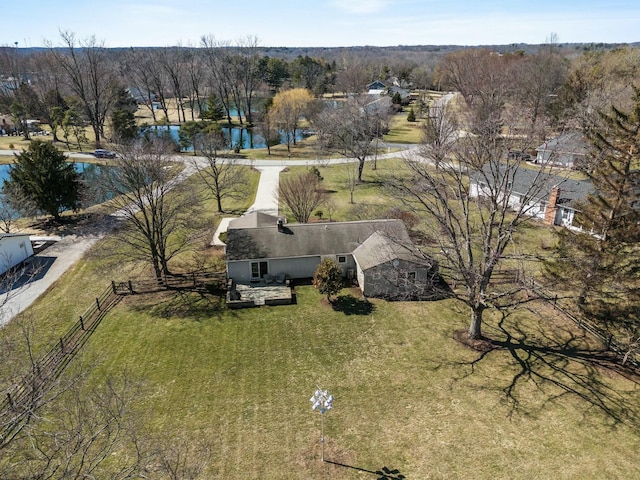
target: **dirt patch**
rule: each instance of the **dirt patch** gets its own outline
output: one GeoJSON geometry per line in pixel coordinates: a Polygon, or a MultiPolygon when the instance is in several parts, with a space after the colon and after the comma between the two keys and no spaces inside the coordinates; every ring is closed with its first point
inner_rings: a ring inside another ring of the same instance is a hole
{"type": "Polygon", "coordinates": [[[496,345],[494,344],[492,339],[484,337],[477,339],[472,339],[468,337],[466,330],[456,330],[453,335],[453,338],[459,343],[473,350],[481,352],[487,352],[495,349],[496,345]]]}

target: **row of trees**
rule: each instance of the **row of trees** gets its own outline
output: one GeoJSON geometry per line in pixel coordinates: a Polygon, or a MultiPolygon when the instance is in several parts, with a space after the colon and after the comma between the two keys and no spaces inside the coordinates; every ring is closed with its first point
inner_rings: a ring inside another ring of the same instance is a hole
{"type": "Polygon", "coordinates": [[[461,92],[467,102],[485,105],[476,109],[483,116],[491,116],[491,102],[512,101],[513,112],[527,120],[527,125],[518,127],[534,133],[537,141],[549,133],[549,126],[560,126],[583,120],[586,105],[601,107],[622,99],[629,79],[638,75],[635,49],[589,52],[573,59],[553,42],[532,53],[517,51],[503,54],[481,49],[468,49],[442,56],[434,56],[424,65],[387,59],[377,61],[348,50],[332,61],[304,56],[291,60],[265,56],[256,37],[244,37],[235,42],[221,41],[205,35],[198,46],[153,48],[109,49],[94,38],[78,39],[72,32],[62,32],[59,43],[50,43],[47,50],[27,55],[14,48],[0,47],[0,110],[11,114],[24,135],[28,137],[27,118],[38,118],[50,124],[57,141],[59,128],[63,128],[67,144],[71,135],[81,144],[83,127],[90,124],[97,144],[105,140],[105,125],[111,125],[115,138],[133,135],[133,106],[127,89],[143,108],[148,108],[154,122],[166,121],[171,108],[176,108],[179,122],[196,121],[199,117],[230,121],[236,110],[241,123],[253,124],[267,117],[253,118],[260,110],[256,100],[290,88],[303,88],[315,95],[329,91],[362,92],[366,84],[377,78],[390,79],[422,88],[437,87],[461,92]],[[480,72],[474,64],[487,64],[480,72]]]}
{"type": "MultiPolygon", "coordinates": [[[[126,50],[111,50],[93,37],[79,40],[73,32],[62,32],[58,43],[49,42],[46,50],[28,54],[11,47],[0,47],[0,110],[13,116],[17,127],[28,137],[27,118],[38,118],[52,126],[56,141],[58,128],[63,126],[63,118],[81,120],[91,127],[97,144],[105,140],[105,125],[121,123],[130,106],[122,103],[123,93],[127,89],[142,107],[148,108],[154,122],[167,121],[171,107],[177,109],[178,122],[194,121],[201,116],[206,117],[219,110],[229,123],[235,111],[240,123],[255,124],[256,97],[265,98],[282,89],[303,88],[316,94],[338,89],[350,92],[361,92],[367,83],[375,78],[381,69],[361,62],[349,55],[338,63],[302,55],[291,61],[280,58],[272,58],[262,54],[257,38],[249,36],[233,42],[215,40],[214,36],[203,36],[198,47],[133,48],[126,50]]],[[[381,70],[391,75],[389,67],[381,70]]]]}

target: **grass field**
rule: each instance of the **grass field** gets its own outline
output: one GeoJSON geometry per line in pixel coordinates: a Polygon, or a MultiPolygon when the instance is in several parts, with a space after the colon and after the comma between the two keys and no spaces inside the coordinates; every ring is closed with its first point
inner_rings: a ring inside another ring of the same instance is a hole
{"type": "MultiPolygon", "coordinates": [[[[411,479],[522,479],[541,478],[568,479],[637,478],[637,453],[640,448],[640,379],[612,364],[596,343],[544,305],[533,303],[502,318],[496,311],[486,311],[484,333],[494,341],[467,345],[458,340],[467,326],[467,309],[451,300],[432,302],[364,302],[356,290],[344,289],[334,308],[310,286],[296,286],[296,305],[232,311],[225,310],[217,297],[174,293],[129,296],[109,313],[87,344],[80,360],[96,364],[90,380],[96,384],[125,370],[141,387],[131,413],[152,432],[166,438],[187,437],[192,445],[206,441],[213,450],[202,479],[370,479],[385,466],[411,479]],[[318,384],[335,395],[334,409],[325,415],[325,460],[320,462],[320,414],[312,411],[309,399],[318,384]]],[[[97,245],[22,316],[37,320],[36,352],[46,351],[110,283],[143,273],[146,266],[125,259],[121,248],[108,237],[97,245]]],[[[363,184],[357,185],[354,200],[359,205],[387,205],[377,181],[378,174],[401,168],[398,160],[386,160],[374,171],[366,164],[363,184]]],[[[349,219],[348,191],[344,190],[344,165],[319,169],[338,206],[334,219],[349,219]]],[[[522,233],[522,241],[541,246],[550,241],[549,229],[531,227],[522,233]]],[[[204,241],[192,254],[219,263],[220,253],[206,247],[204,241]]],[[[235,213],[245,210],[254,200],[250,197],[224,206],[235,213]]],[[[204,204],[212,230],[219,218],[209,200],[204,204]]],[[[20,335],[12,324],[2,334],[20,335]]],[[[258,176],[252,171],[250,181],[254,192],[258,176]]],[[[12,365],[1,365],[0,371],[6,372],[12,365]]]]}
{"type": "MultiPolygon", "coordinates": [[[[546,306],[534,303],[503,318],[493,311],[486,312],[485,334],[495,341],[470,347],[457,340],[467,325],[467,311],[452,300],[433,302],[364,302],[356,290],[344,289],[334,309],[311,286],[297,286],[295,305],[233,311],[225,310],[216,297],[174,293],[130,296],[110,312],[84,349],[83,360],[97,365],[91,378],[94,383],[124,371],[142,386],[131,413],[153,433],[166,438],[189,438],[191,445],[206,441],[213,450],[202,479],[349,479],[370,478],[385,466],[411,479],[477,478],[482,479],[558,478],[563,479],[638,478],[636,457],[640,442],[640,380],[610,363],[597,344],[546,306]],[[325,459],[335,463],[320,462],[320,415],[310,409],[309,398],[318,384],[335,395],[334,409],[325,416],[325,459]]],[[[38,302],[25,314],[37,319],[40,335],[35,347],[43,351],[68,328],[112,279],[120,280],[143,272],[145,266],[112,254],[115,248],[107,238],[50,289],[45,301],[38,302]]],[[[321,168],[328,184],[340,182],[340,166],[321,168]]],[[[375,200],[375,182],[365,183],[359,197],[375,200]]],[[[196,254],[214,257],[220,254],[203,247],[196,254]]],[[[524,232],[536,242],[544,242],[544,235],[524,232]]],[[[218,216],[210,212],[212,225],[218,216]]]]}
{"type": "MultiPolygon", "coordinates": [[[[372,478],[361,470],[397,469],[407,478],[633,478],[637,467],[635,456],[640,445],[638,383],[607,367],[605,361],[590,361],[587,357],[595,346],[573,326],[530,311],[517,312],[502,321],[489,312],[486,333],[497,340],[492,351],[476,351],[456,341],[456,331],[466,327],[466,313],[452,301],[424,303],[361,302],[355,291],[344,290],[335,310],[310,286],[296,287],[297,305],[233,311],[222,310],[214,299],[168,294],[129,297],[108,315],[85,348],[86,357],[100,360],[93,380],[125,370],[144,384],[133,414],[144,419],[151,430],[168,438],[179,436],[210,443],[213,452],[203,478],[238,479],[336,478],[343,479],[372,478]],[[320,419],[308,400],[317,385],[328,388],[335,397],[334,410],[325,416],[326,458],[344,466],[320,462],[320,419]]],[[[72,289],[84,275],[77,270],[63,284],[72,289]]]]}

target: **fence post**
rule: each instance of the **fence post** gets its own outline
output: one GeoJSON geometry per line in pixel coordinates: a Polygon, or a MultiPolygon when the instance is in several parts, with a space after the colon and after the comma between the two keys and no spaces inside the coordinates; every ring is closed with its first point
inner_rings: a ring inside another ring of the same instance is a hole
{"type": "Polygon", "coordinates": [[[117,294],[117,290],[115,281],[112,280],[111,282],[112,290],[114,294],[117,294]]]}
{"type": "Polygon", "coordinates": [[[98,310],[100,311],[101,309],[100,303],[98,298],[96,298],[96,302],[98,310]]]}
{"type": "Polygon", "coordinates": [[[134,293],[133,288],[132,282],[129,278],[128,283],[128,287],[131,294],[133,294],[134,293]]]}
{"type": "Polygon", "coordinates": [[[83,321],[83,317],[81,316],[80,315],[79,319],[82,331],[83,330],[85,330],[84,324],[83,321]]]}
{"type": "Polygon", "coordinates": [[[9,402],[11,408],[13,408],[14,407],[13,400],[12,400],[10,392],[7,392],[7,398],[9,402]]]}
{"type": "Polygon", "coordinates": [[[64,351],[64,344],[62,338],[60,338],[59,342],[61,350],[61,351],[64,355],[65,352],[64,351]]]}

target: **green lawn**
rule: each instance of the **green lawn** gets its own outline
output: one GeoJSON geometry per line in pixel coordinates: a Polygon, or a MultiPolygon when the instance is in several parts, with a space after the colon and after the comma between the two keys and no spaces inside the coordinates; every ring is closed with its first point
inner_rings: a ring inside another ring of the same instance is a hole
{"type": "Polygon", "coordinates": [[[506,341],[506,331],[514,337],[511,344],[483,355],[455,341],[455,331],[466,327],[466,316],[452,300],[429,303],[388,303],[375,300],[370,307],[350,297],[357,304],[348,312],[332,310],[311,286],[297,287],[297,305],[228,312],[200,299],[168,295],[130,297],[107,317],[86,347],[87,354],[102,359],[96,376],[125,369],[146,382],[136,413],[162,436],[185,434],[210,442],[213,453],[205,478],[331,478],[362,479],[362,471],[320,462],[320,416],[310,408],[309,398],[318,384],[335,395],[334,410],[325,416],[326,459],[373,472],[385,466],[399,470],[408,478],[631,478],[638,468],[634,458],[640,445],[638,383],[580,358],[593,346],[572,326],[527,313],[514,314],[499,325],[491,314],[486,331],[497,339],[506,341]]]}
{"type": "Polygon", "coordinates": [[[395,143],[421,143],[423,132],[421,127],[422,123],[420,122],[408,122],[407,119],[408,110],[397,114],[392,119],[390,131],[384,135],[384,141],[395,143]]]}
{"type": "MultiPolygon", "coordinates": [[[[356,169],[355,164],[345,164],[327,165],[318,167],[323,179],[324,188],[328,191],[329,202],[334,207],[330,209],[325,204],[317,209],[323,212],[323,219],[328,220],[330,216],[332,221],[346,221],[364,218],[381,218],[395,201],[382,189],[382,179],[391,172],[397,172],[405,168],[401,159],[385,159],[378,161],[375,171],[373,162],[366,162],[363,172],[363,182],[355,185],[353,195],[353,203],[350,203],[350,194],[347,184],[348,175],[347,168],[356,169]]],[[[280,175],[285,176],[295,174],[306,169],[306,165],[298,167],[290,167],[280,175]]],[[[311,220],[320,220],[317,216],[311,220]]],[[[285,207],[281,205],[283,212],[285,207]]]]}
{"type": "MultiPolygon", "coordinates": [[[[637,453],[640,446],[640,379],[609,364],[596,345],[575,326],[558,318],[554,311],[534,302],[502,319],[493,311],[486,312],[485,334],[496,341],[473,349],[457,341],[458,333],[467,328],[467,310],[452,300],[433,302],[362,302],[355,290],[344,290],[336,311],[311,286],[297,286],[295,305],[233,311],[224,310],[216,297],[174,293],[129,296],[109,313],[87,344],[81,360],[97,363],[91,378],[95,383],[124,371],[142,386],[131,414],[163,438],[188,437],[194,444],[203,441],[211,444],[212,454],[203,479],[374,479],[373,472],[385,466],[411,479],[520,479],[541,478],[568,479],[637,478],[637,453]],[[334,410],[325,415],[325,458],[342,465],[320,461],[320,414],[312,411],[309,399],[318,384],[335,395],[334,410]]],[[[35,342],[37,352],[47,350],[107,286],[110,279],[123,280],[144,270],[142,264],[123,262],[119,246],[108,239],[98,243],[83,262],[77,264],[22,316],[36,318],[39,334],[35,342]]],[[[359,185],[355,198],[361,205],[384,201],[369,164],[365,168],[366,184],[359,185]]],[[[344,199],[342,166],[320,168],[326,184],[344,199]]],[[[532,227],[522,237],[542,246],[548,237],[532,227]]],[[[380,162],[379,170],[401,168],[396,160],[380,162]]],[[[228,207],[240,211],[253,201],[249,198],[228,207]]],[[[207,210],[213,228],[219,216],[209,206],[207,210]]],[[[195,255],[217,255],[202,245],[195,255]]],[[[12,325],[2,333],[20,335],[12,325]]]]}

